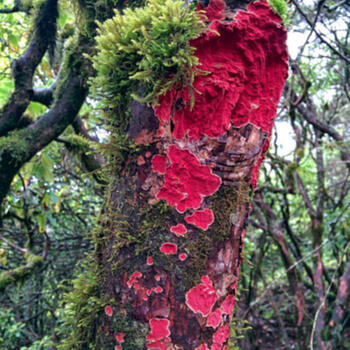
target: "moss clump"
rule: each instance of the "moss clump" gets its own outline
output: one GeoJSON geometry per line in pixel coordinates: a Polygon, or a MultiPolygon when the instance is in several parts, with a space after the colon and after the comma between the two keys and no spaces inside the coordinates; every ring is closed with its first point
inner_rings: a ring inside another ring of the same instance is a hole
{"type": "Polygon", "coordinates": [[[64,322],[59,331],[66,336],[57,348],[60,350],[89,349],[89,342],[96,338],[96,322],[106,303],[105,301],[99,298],[98,287],[98,277],[92,264],[88,264],[86,271],[78,276],[73,282],[73,290],[69,293],[65,294],[64,299],[65,306],[64,311],[64,322]]]}
{"type": "Polygon", "coordinates": [[[131,97],[143,102],[156,103],[159,96],[175,86],[187,87],[192,95],[192,85],[195,75],[199,73],[198,60],[194,55],[195,50],[190,44],[190,40],[198,37],[205,29],[205,25],[202,20],[203,15],[190,6],[186,6],[184,0],[149,0],[143,8],[132,9],[128,8],[121,14],[115,10],[115,16],[102,24],[98,22],[97,55],[92,58],[93,65],[97,72],[97,76],[91,80],[93,93],[110,109],[126,105],[131,97]]]}
{"type": "Polygon", "coordinates": [[[285,0],[268,0],[269,3],[274,10],[280,15],[284,22],[286,23],[288,6],[285,0]]]}

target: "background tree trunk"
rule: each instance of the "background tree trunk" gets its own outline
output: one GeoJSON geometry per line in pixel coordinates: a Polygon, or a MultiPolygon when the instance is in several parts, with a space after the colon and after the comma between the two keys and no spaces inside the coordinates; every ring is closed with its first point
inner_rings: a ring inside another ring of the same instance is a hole
{"type": "Polygon", "coordinates": [[[187,90],[173,90],[162,96],[157,107],[153,109],[137,102],[131,104],[132,116],[127,134],[135,145],[125,151],[123,159],[111,164],[110,183],[96,236],[97,244],[95,259],[99,276],[98,291],[106,303],[105,312],[98,315],[96,323],[97,335],[96,344],[105,349],[115,346],[125,349],[223,349],[229,337],[229,325],[234,305],[246,222],[250,209],[250,197],[257,180],[259,166],[268,147],[269,137],[277,105],[287,74],[286,34],[279,17],[264,0],[249,5],[248,11],[232,12],[220,1],[212,1],[206,11],[212,30],[193,41],[202,69],[212,74],[197,77],[195,81],[195,105],[191,111],[187,90]]]}

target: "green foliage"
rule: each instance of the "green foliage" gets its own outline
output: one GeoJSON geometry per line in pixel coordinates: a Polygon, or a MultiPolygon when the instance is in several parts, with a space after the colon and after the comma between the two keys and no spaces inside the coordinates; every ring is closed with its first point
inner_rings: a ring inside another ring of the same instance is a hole
{"type": "Polygon", "coordinates": [[[60,330],[60,332],[67,336],[58,347],[58,350],[63,350],[87,348],[86,339],[93,339],[96,331],[94,328],[94,321],[98,316],[98,315],[106,304],[106,302],[98,298],[98,282],[97,275],[93,266],[89,264],[83,273],[73,280],[73,290],[65,295],[64,300],[65,306],[63,320],[63,325],[60,330]]]}
{"type": "Polygon", "coordinates": [[[194,48],[190,46],[189,42],[200,35],[204,30],[205,26],[202,20],[202,14],[189,6],[185,6],[184,0],[149,0],[144,8],[127,9],[121,14],[115,10],[115,17],[99,24],[99,35],[96,39],[98,54],[92,58],[94,67],[98,75],[91,81],[94,93],[105,105],[112,109],[125,104],[130,97],[149,103],[157,103],[158,97],[175,86],[188,87],[190,94],[194,95],[192,85],[195,75],[199,73],[198,60],[194,55],[194,48]]]}
{"type": "Polygon", "coordinates": [[[13,349],[19,342],[23,335],[23,329],[25,325],[21,322],[17,322],[14,313],[9,309],[0,309],[0,350],[4,350],[13,349]]]}

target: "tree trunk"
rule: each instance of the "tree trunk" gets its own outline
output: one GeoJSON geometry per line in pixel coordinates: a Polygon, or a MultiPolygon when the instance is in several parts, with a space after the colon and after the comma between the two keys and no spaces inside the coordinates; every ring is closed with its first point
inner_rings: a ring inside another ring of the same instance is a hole
{"type": "Polygon", "coordinates": [[[95,263],[98,271],[98,293],[104,301],[104,311],[95,315],[96,339],[85,339],[101,349],[227,349],[230,323],[235,300],[245,228],[250,209],[250,200],[264,153],[267,149],[278,102],[287,74],[286,34],[279,17],[265,1],[254,2],[244,11],[236,11],[224,7],[222,1],[212,1],[206,10],[211,29],[190,44],[197,48],[195,53],[201,63],[201,69],[212,74],[198,76],[195,81],[195,104],[191,111],[188,90],[173,89],[161,98],[158,106],[151,108],[134,101],[131,105],[132,116],[129,124],[128,137],[134,144],[125,151],[117,150],[125,157],[111,165],[110,182],[96,235],[95,263]]]}

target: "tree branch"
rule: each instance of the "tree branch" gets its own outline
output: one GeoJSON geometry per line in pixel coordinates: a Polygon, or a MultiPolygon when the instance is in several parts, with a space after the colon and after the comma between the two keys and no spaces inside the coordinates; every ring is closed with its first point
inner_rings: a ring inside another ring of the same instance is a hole
{"type": "Polygon", "coordinates": [[[15,82],[15,89],[8,102],[3,108],[0,113],[0,136],[6,135],[10,131],[15,129],[17,123],[29,104],[33,94],[32,81],[35,70],[40,63],[49,45],[54,42],[56,31],[56,22],[58,15],[58,10],[57,6],[58,0],[46,0],[40,7],[35,20],[34,33],[31,42],[23,55],[12,63],[12,72],[15,82]]]}

